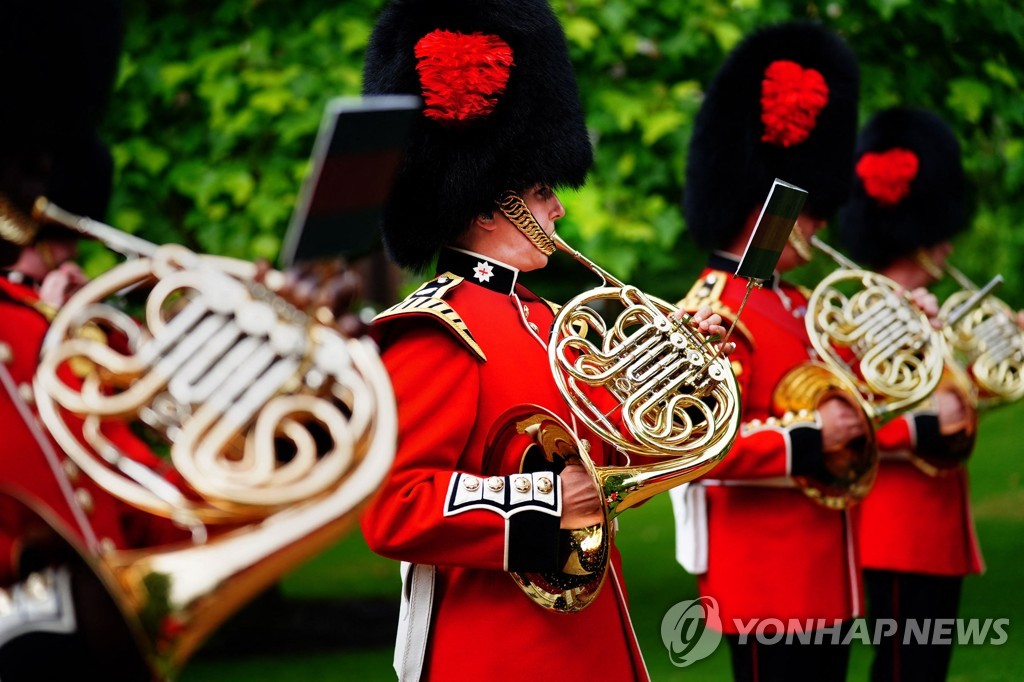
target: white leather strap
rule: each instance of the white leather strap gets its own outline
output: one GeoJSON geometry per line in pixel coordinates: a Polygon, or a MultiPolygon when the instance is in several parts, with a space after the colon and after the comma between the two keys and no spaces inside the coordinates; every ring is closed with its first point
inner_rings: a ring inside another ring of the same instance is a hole
{"type": "Polygon", "coordinates": [[[403,586],[394,659],[393,663],[400,682],[418,682],[422,674],[431,620],[434,592],[435,567],[431,565],[420,565],[402,562],[401,569],[403,586]]]}
{"type": "Polygon", "coordinates": [[[676,534],[676,559],[688,573],[697,575],[707,572],[708,556],[708,538],[706,492],[701,482],[691,482],[670,489],[669,496],[672,503],[676,534]]]}

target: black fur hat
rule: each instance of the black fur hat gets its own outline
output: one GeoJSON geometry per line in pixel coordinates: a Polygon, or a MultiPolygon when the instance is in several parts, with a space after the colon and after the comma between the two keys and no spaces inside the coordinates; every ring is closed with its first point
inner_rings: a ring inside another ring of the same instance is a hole
{"type": "Polygon", "coordinates": [[[36,147],[79,137],[92,131],[97,127],[108,105],[118,69],[123,35],[123,14],[120,0],[90,0],[86,2],[67,2],[63,0],[4,0],[0,5],[0,70],[2,74],[4,103],[0,108],[0,138],[6,147],[36,147]]]}
{"type": "Polygon", "coordinates": [[[687,227],[696,243],[706,249],[724,248],[739,234],[750,212],[764,201],[775,177],[809,191],[805,212],[825,220],[835,213],[848,195],[857,125],[859,70],[852,50],[836,33],[811,22],[793,22],[760,29],[743,40],[729,55],[712,80],[696,119],[688,154],[683,202],[687,227]]]}
{"type": "Polygon", "coordinates": [[[840,237],[847,252],[858,261],[875,268],[884,267],[895,259],[950,239],[967,227],[968,215],[960,146],[954,132],[939,116],[926,110],[897,107],[878,112],[864,128],[858,139],[855,157],[855,177],[852,197],[840,213],[840,237]]]}
{"type": "MultiPolygon", "coordinates": [[[[90,0],[86,2],[67,2],[63,0],[6,0],[0,3],[0,80],[3,84],[0,109],[0,191],[6,215],[14,218],[0,230],[0,240],[5,242],[0,261],[8,262],[16,258],[16,245],[24,245],[36,237],[37,226],[27,218],[36,197],[45,194],[66,209],[102,219],[110,196],[113,170],[109,152],[97,136],[97,129],[110,100],[119,64],[123,32],[123,16],[120,0],[90,0]]],[[[58,228],[47,228],[42,236],[54,236],[58,228]]]]}
{"type": "MultiPolygon", "coordinates": [[[[75,214],[103,220],[107,211],[113,188],[114,162],[109,148],[95,134],[69,143],[55,158],[47,195],[55,204],[75,214]]],[[[42,232],[57,230],[64,230],[61,226],[44,225],[42,232]]]]}
{"type": "Polygon", "coordinates": [[[371,35],[364,70],[363,94],[417,94],[424,99],[424,108],[384,214],[383,241],[395,262],[418,270],[428,265],[441,247],[458,239],[478,213],[493,211],[495,201],[504,190],[522,190],[538,182],[558,186],[580,187],[592,162],[592,151],[562,28],[546,0],[392,0],[384,9],[371,35]]]}

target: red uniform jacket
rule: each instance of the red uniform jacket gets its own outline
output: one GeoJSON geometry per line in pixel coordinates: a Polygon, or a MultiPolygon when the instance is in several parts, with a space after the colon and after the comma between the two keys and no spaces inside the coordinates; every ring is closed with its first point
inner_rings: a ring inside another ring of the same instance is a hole
{"type": "MultiPolygon", "coordinates": [[[[825,619],[830,627],[835,619],[848,619],[862,614],[862,588],[855,539],[856,511],[834,511],[815,502],[795,486],[792,476],[802,464],[820,461],[821,435],[818,425],[781,426],[770,412],[771,398],[777,384],[789,370],[810,359],[812,353],[804,325],[805,295],[777,278],[752,292],[732,338],[738,345],[730,357],[740,385],[743,416],[739,438],[724,459],[702,482],[706,490],[707,567],[698,580],[701,594],[717,599],[724,632],[738,634],[737,620],[776,618],[793,630],[788,620],[825,619]]],[[[716,255],[689,296],[680,303],[690,309],[708,303],[725,318],[734,319],[746,289],[746,280],[732,277],[738,263],[716,255]]]]}
{"type": "MultiPolygon", "coordinates": [[[[52,521],[59,523],[87,550],[147,546],[185,538],[184,533],[163,520],[134,509],[114,498],[85,477],[46,433],[34,411],[31,387],[41,344],[49,325],[46,310],[32,289],[0,277],[0,350],[6,359],[0,371],[0,425],[3,441],[0,451],[0,479],[5,493],[12,493],[52,521]]],[[[23,519],[18,509],[0,498],[0,581],[6,582],[16,577],[23,519]]],[[[156,464],[156,457],[126,428],[103,432],[127,454],[147,464],[156,464]]]]}
{"type": "Polygon", "coordinates": [[[970,509],[967,470],[962,466],[938,476],[929,476],[910,461],[909,453],[919,451],[938,436],[938,423],[934,412],[919,410],[895,419],[877,432],[881,459],[877,479],[871,491],[861,505],[860,548],[864,568],[952,576],[961,576],[982,572],[983,564],[970,509]]]}
{"type": "MultiPolygon", "coordinates": [[[[490,430],[507,408],[526,402],[546,407],[572,426],[571,414],[557,390],[547,360],[546,344],[553,318],[551,307],[516,282],[517,272],[481,255],[446,249],[437,268],[443,274],[379,317],[372,327],[392,379],[399,415],[399,446],[394,467],[362,517],[362,528],[370,548],[384,556],[432,568],[429,632],[400,633],[400,638],[426,640],[423,679],[452,680],[524,680],[541,675],[547,679],[647,679],[646,673],[627,612],[616,552],[604,587],[591,606],[572,614],[553,613],[531,602],[505,571],[551,567],[558,546],[559,494],[512,500],[508,475],[520,471],[520,462],[507,455],[496,470],[484,470],[484,444],[490,430]],[[481,477],[501,475],[502,490],[495,494],[481,477]]],[[[596,464],[607,464],[605,450],[590,436],[596,464]]],[[[417,665],[403,673],[414,679],[417,665]]]]}

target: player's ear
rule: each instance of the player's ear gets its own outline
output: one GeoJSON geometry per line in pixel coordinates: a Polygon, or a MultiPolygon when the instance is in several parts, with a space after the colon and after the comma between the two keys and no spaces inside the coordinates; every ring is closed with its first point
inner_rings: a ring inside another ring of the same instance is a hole
{"type": "Polygon", "coordinates": [[[470,227],[476,227],[488,231],[493,231],[496,227],[495,217],[493,212],[480,212],[473,220],[470,227]]]}

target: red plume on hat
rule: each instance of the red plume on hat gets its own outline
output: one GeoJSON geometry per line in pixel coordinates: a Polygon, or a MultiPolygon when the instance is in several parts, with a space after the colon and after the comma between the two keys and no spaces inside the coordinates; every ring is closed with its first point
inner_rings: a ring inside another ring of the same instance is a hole
{"type": "Polygon", "coordinates": [[[882,206],[893,206],[898,204],[910,193],[911,185],[919,170],[919,159],[913,151],[897,147],[879,152],[865,152],[858,160],[855,167],[856,174],[863,187],[865,194],[882,206]]]}
{"type": "Polygon", "coordinates": [[[828,86],[820,72],[812,68],[804,68],[798,63],[787,60],[776,60],[767,67],[762,85],[762,113],[761,118],[765,131],[761,138],[763,142],[789,147],[804,141],[810,136],[817,123],[817,117],[828,101],[828,86]]]}
{"type": "Polygon", "coordinates": [[[512,50],[499,35],[464,34],[436,29],[419,40],[414,50],[425,106],[424,115],[434,120],[458,122],[487,116],[491,113],[505,90],[513,63],[512,50]]]}
{"type": "Polygon", "coordinates": [[[763,201],[776,177],[809,191],[805,211],[816,217],[829,219],[847,197],[852,173],[852,155],[856,136],[859,72],[853,51],[836,33],[814,22],[795,22],[765,27],[748,36],[729,54],[707,88],[705,99],[697,116],[689,146],[683,204],[688,230],[698,245],[710,249],[726,247],[740,232],[749,214],[763,201]]]}
{"type": "Polygon", "coordinates": [[[424,99],[423,115],[416,127],[385,212],[382,233],[386,247],[396,263],[413,268],[426,268],[442,246],[455,242],[478,213],[493,211],[495,200],[507,189],[522,190],[537,183],[578,188],[584,181],[592,161],[592,152],[564,33],[546,0],[393,0],[384,7],[372,34],[364,67],[364,94],[416,94],[424,99]]]}
{"type": "Polygon", "coordinates": [[[896,258],[912,254],[919,249],[947,241],[967,227],[968,215],[965,178],[962,166],[960,145],[954,132],[942,118],[930,111],[904,107],[894,107],[875,114],[859,135],[856,148],[856,176],[851,198],[840,213],[840,236],[845,248],[852,257],[873,267],[883,267],[896,258]]]}

